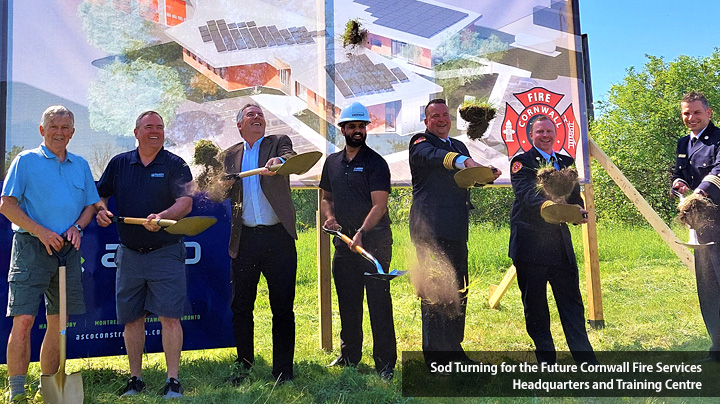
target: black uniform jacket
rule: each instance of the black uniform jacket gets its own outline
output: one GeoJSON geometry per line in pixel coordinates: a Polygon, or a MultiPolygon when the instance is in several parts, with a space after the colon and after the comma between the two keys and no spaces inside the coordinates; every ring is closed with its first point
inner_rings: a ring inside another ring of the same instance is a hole
{"type": "Polygon", "coordinates": [[[690,151],[690,134],[679,139],[677,143],[676,156],[676,162],[673,174],[673,185],[677,179],[683,182],[691,189],[699,188],[705,190],[715,203],[720,202],[720,188],[710,183],[703,183],[703,179],[709,174],[716,175],[720,175],[720,130],[711,121],[699,137],[699,142],[690,151]]]}
{"type": "Polygon", "coordinates": [[[430,132],[426,131],[413,136],[410,142],[409,157],[413,189],[413,200],[410,213],[410,233],[413,240],[428,239],[443,239],[459,241],[468,241],[468,227],[469,211],[471,207],[468,190],[458,186],[454,179],[454,175],[458,170],[453,166],[459,156],[470,156],[468,149],[461,141],[451,138],[446,143],[430,132]]]}
{"type": "MultiPolygon", "coordinates": [[[[546,161],[536,148],[532,149],[513,158],[511,162],[511,181],[515,196],[510,218],[511,230],[508,256],[515,261],[535,263],[542,265],[561,265],[571,262],[576,262],[570,234],[567,224],[550,224],[543,219],[540,214],[541,205],[548,199],[542,190],[538,190],[536,178],[537,171],[546,161]],[[519,164],[523,165],[515,172],[519,164]]],[[[569,196],[567,203],[572,204],[577,204],[584,207],[584,203],[580,195],[580,188],[578,184],[569,196]]],[[[573,165],[575,159],[571,157],[556,153],[560,169],[573,165]]]]}

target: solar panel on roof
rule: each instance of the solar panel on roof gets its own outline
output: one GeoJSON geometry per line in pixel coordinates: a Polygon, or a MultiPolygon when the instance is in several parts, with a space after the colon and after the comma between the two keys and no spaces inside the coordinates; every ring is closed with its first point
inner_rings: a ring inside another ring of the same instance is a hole
{"type": "Polygon", "coordinates": [[[279,32],[282,36],[286,43],[290,45],[296,43],[292,35],[287,29],[281,29],[283,30],[279,30],[279,32]]]}
{"type": "Polygon", "coordinates": [[[246,22],[238,22],[237,24],[237,28],[246,28],[247,26],[246,22]]]}
{"type": "Polygon", "coordinates": [[[348,85],[347,85],[342,79],[335,82],[338,89],[345,98],[349,98],[353,96],[353,94],[348,85]]]}
{"type": "Polygon", "coordinates": [[[419,36],[425,38],[429,38],[457,23],[469,15],[466,13],[416,0],[354,0],[355,3],[368,6],[366,11],[377,19],[374,24],[419,36]]]}
{"type": "Polygon", "coordinates": [[[246,44],[248,49],[252,49],[257,48],[257,46],[254,41],[252,36],[249,31],[248,28],[243,28],[239,30],[239,31],[242,37],[246,44]]]}
{"type": "Polygon", "coordinates": [[[392,73],[401,81],[399,82],[405,82],[409,81],[408,77],[405,75],[399,67],[396,67],[391,69],[392,73]]]}
{"type": "Polygon", "coordinates": [[[238,50],[242,50],[247,48],[247,46],[238,29],[231,29],[230,32],[238,50]]]}
{"type": "Polygon", "coordinates": [[[263,38],[267,44],[267,46],[276,46],[276,44],[272,36],[269,31],[268,27],[266,26],[260,26],[262,27],[258,27],[258,29],[263,38]]]}
{"type": "Polygon", "coordinates": [[[248,21],[247,23],[247,27],[255,27],[256,25],[257,24],[253,21],[248,21]]]}
{"type": "Polygon", "coordinates": [[[265,41],[259,31],[257,27],[253,26],[252,26],[248,28],[255,42],[259,48],[263,48],[267,46],[266,42],[265,41]]]}
{"type": "Polygon", "coordinates": [[[273,38],[275,42],[278,46],[284,45],[286,44],[284,39],[280,33],[279,32],[276,26],[272,25],[273,26],[268,26],[268,29],[273,38]]]}

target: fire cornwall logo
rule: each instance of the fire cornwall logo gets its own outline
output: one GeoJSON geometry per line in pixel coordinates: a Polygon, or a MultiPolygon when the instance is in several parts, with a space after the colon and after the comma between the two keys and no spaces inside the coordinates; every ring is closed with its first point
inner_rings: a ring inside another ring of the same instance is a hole
{"type": "Polygon", "coordinates": [[[502,138],[508,150],[508,158],[510,159],[521,150],[525,152],[531,149],[532,145],[529,138],[529,130],[528,123],[538,115],[545,115],[555,124],[557,136],[553,149],[558,152],[564,149],[569,155],[575,158],[577,144],[579,136],[579,127],[574,115],[571,103],[561,115],[555,108],[565,95],[552,92],[544,88],[536,87],[525,92],[513,94],[522,104],[524,108],[519,114],[506,102],[505,118],[502,127],[502,138]]]}

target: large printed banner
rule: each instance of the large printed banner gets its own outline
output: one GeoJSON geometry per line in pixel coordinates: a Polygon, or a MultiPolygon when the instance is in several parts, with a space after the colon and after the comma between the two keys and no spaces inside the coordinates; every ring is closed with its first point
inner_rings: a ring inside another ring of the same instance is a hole
{"type": "MultiPolygon", "coordinates": [[[[230,307],[230,259],[226,248],[230,230],[230,209],[228,203],[218,204],[203,198],[195,198],[192,215],[208,215],[218,217],[218,223],[196,237],[184,237],[187,251],[186,270],[188,294],[182,321],[184,332],[184,350],[190,350],[234,346],[230,307]]],[[[83,315],[72,315],[68,324],[68,358],[92,357],[125,354],[122,325],[117,324],[115,310],[115,272],[114,256],[118,241],[116,225],[101,229],[94,221],[85,229],[81,247],[82,254],[83,283],[87,312],[83,315]]],[[[0,298],[4,314],[8,295],[7,278],[11,249],[12,234],[10,222],[0,214],[0,298]]],[[[146,352],[162,352],[161,328],[157,317],[148,317],[146,327],[146,352]]],[[[33,361],[38,361],[40,346],[45,330],[44,303],[39,306],[38,315],[31,336],[33,361]]],[[[13,320],[2,315],[0,322],[0,346],[6,346],[13,320]]],[[[0,363],[6,363],[5,349],[0,349],[0,363]]]]}
{"type": "MultiPolygon", "coordinates": [[[[208,138],[224,149],[242,140],[236,126],[236,113],[250,101],[261,105],[265,112],[268,134],[289,134],[297,152],[320,150],[326,155],[345,146],[335,123],[345,107],[356,101],[367,106],[372,117],[367,143],[388,161],[394,186],[411,185],[407,151],[411,135],[424,130],[424,107],[431,98],[446,98],[454,125],[449,135],[465,141],[474,160],[500,168],[503,174],[494,184],[509,185],[509,160],[533,146],[527,130],[534,116],[545,115],[554,122],[558,135],[555,151],[575,157],[581,181],[588,181],[587,126],[581,43],[574,0],[8,0],[8,37],[3,39],[9,57],[5,148],[12,155],[40,144],[38,125],[42,111],[51,104],[64,104],[76,114],[76,131],[68,149],[87,158],[97,180],[112,155],[134,148],[133,124],[140,111],[156,110],[166,119],[166,148],[191,162],[196,141],[208,138]],[[465,102],[485,100],[495,110],[492,116],[462,118],[459,107],[465,102]]],[[[191,297],[186,322],[186,348],[230,345],[228,332],[216,329],[227,320],[229,262],[225,250],[228,222],[223,220],[210,231],[188,241],[188,263],[191,297]]],[[[88,304],[96,311],[74,321],[71,331],[85,342],[75,356],[118,354],[121,344],[111,302],[113,231],[90,228],[84,247],[88,304]]],[[[0,225],[0,268],[6,270],[11,238],[6,221],[0,225]]],[[[292,177],[293,187],[317,187],[322,163],[304,175],[292,177]]],[[[196,213],[227,215],[220,206],[200,204],[196,213]]],[[[149,340],[151,350],[159,347],[159,339],[149,340]]],[[[7,337],[8,326],[2,327],[0,338],[7,337]]],[[[193,166],[193,174],[198,175],[203,167],[193,166]]]]}

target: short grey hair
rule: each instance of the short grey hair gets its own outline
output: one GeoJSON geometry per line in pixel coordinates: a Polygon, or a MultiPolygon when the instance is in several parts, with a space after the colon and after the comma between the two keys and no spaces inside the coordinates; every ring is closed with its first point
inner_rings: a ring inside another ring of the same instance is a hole
{"type": "Polygon", "coordinates": [[[155,111],[150,110],[141,113],[136,120],[135,125],[135,129],[137,129],[140,127],[140,123],[142,119],[146,116],[151,115],[156,115],[160,118],[164,126],[164,121],[162,117],[159,113],[155,111]]]}
{"type": "Polygon", "coordinates": [[[57,117],[69,117],[71,121],[72,128],[74,128],[74,114],[68,109],[64,106],[60,105],[55,105],[47,108],[43,113],[41,119],[40,126],[47,127],[51,120],[57,117]]]}
{"type": "Polygon", "coordinates": [[[258,104],[250,102],[250,103],[245,104],[239,111],[236,117],[236,122],[240,122],[242,119],[244,110],[250,107],[256,107],[262,111],[262,108],[258,104]]]}

